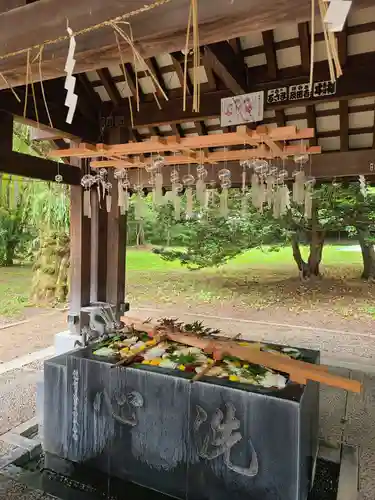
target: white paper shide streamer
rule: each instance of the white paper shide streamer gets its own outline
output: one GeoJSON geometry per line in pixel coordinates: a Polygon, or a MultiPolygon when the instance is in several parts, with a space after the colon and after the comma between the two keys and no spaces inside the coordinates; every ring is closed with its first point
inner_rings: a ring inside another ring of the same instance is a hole
{"type": "Polygon", "coordinates": [[[75,85],[76,79],[73,75],[74,66],[76,61],[75,61],[74,57],[76,45],[75,36],[74,38],[73,32],[68,25],[67,30],[70,38],[68,54],[65,67],[65,71],[67,75],[64,86],[67,91],[65,102],[65,106],[69,107],[66,119],[67,123],[71,124],[73,119],[77,103],[78,97],[74,92],[75,85]]]}

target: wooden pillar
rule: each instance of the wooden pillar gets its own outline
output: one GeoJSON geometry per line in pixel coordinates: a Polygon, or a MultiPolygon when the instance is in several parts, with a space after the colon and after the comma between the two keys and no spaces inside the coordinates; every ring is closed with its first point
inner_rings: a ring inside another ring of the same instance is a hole
{"type": "Polygon", "coordinates": [[[0,110],[0,153],[12,152],[13,147],[13,116],[0,110]]]}
{"type": "Polygon", "coordinates": [[[107,301],[116,306],[116,313],[118,320],[124,310],[125,288],[125,270],[126,248],[126,216],[120,214],[120,210],[118,206],[118,195],[117,182],[114,178],[114,169],[109,169],[108,176],[109,180],[112,184],[112,207],[111,211],[108,215],[107,240],[107,301]]]}
{"type": "Polygon", "coordinates": [[[91,214],[92,212],[91,222],[91,302],[107,302],[107,238],[108,216],[105,206],[100,207],[98,201],[98,194],[95,188],[91,193],[91,214]]]}
{"type": "MultiPolygon", "coordinates": [[[[72,333],[81,333],[81,316],[80,312],[81,308],[90,304],[90,286],[91,244],[91,223],[90,219],[84,216],[83,199],[83,190],[81,186],[71,186],[70,191],[70,270],[70,307],[68,321],[72,333]]],[[[81,167],[82,160],[78,158],[71,158],[71,163],[81,167]]]]}

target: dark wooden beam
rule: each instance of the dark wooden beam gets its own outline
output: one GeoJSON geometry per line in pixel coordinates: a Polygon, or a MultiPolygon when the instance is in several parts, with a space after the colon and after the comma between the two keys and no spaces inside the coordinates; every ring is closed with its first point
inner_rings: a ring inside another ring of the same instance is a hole
{"type": "Polygon", "coordinates": [[[339,104],[340,128],[340,150],[344,152],[349,150],[349,118],[348,105],[348,101],[342,100],[339,104]]]}
{"type": "Polygon", "coordinates": [[[63,177],[63,183],[76,186],[80,185],[81,173],[79,169],[71,165],[33,156],[15,152],[6,152],[0,151],[0,171],[6,173],[47,181],[54,181],[57,174],[60,173],[63,177]]]}
{"type": "MultiPolygon", "coordinates": [[[[306,171],[318,180],[329,180],[335,178],[354,178],[361,174],[375,179],[375,171],[372,166],[375,162],[375,149],[368,149],[364,150],[353,150],[346,152],[330,152],[312,156],[311,170],[309,165],[306,171]]],[[[241,179],[242,169],[238,162],[228,162],[226,168],[231,169],[231,179],[233,187],[241,187],[241,179]]],[[[179,171],[181,177],[190,171],[194,175],[195,171],[193,166],[181,165],[179,171]]],[[[294,161],[289,159],[285,163],[285,167],[288,171],[291,179],[295,166],[294,161]]],[[[147,173],[142,170],[140,182],[145,186],[149,186],[149,177],[147,173]]],[[[163,169],[164,178],[166,181],[170,178],[171,166],[165,166],[163,169]]],[[[131,182],[138,182],[137,173],[130,169],[129,178],[131,182]]],[[[214,172],[222,167],[220,162],[217,166],[213,166],[214,172]]],[[[212,177],[216,177],[213,173],[212,177]]]]}
{"type": "Polygon", "coordinates": [[[85,73],[75,75],[77,79],[81,88],[85,94],[85,98],[89,101],[90,104],[93,109],[93,114],[96,118],[100,109],[101,101],[99,94],[95,91],[92,84],[89,79],[85,73]]]}
{"type": "Polygon", "coordinates": [[[286,118],[284,110],[276,110],[275,112],[275,116],[276,122],[278,127],[282,127],[286,125],[286,118]]]}
{"type": "MultiPolygon", "coordinates": [[[[124,64],[125,67],[126,77],[129,89],[131,92],[134,100],[136,100],[136,92],[137,94],[136,87],[136,78],[132,65],[129,63],[124,64]]],[[[139,94],[140,102],[143,98],[143,93],[139,92],[140,96],[139,94]]],[[[123,73],[124,69],[122,65],[120,66],[123,73]]],[[[125,80],[125,76],[124,74],[124,78],[125,80]]]]}
{"type": "MultiPolygon", "coordinates": [[[[67,109],[64,105],[66,92],[64,89],[64,82],[62,79],[45,83],[45,92],[49,110],[52,119],[53,129],[51,130],[49,126],[49,121],[41,93],[41,89],[39,84],[34,85],[37,103],[38,117],[40,128],[46,128],[54,134],[57,130],[72,138],[76,137],[88,142],[96,142],[99,135],[99,121],[95,123],[86,119],[78,112],[75,113],[71,126],[66,121],[67,109]]],[[[17,91],[21,101],[19,103],[9,90],[0,91],[0,109],[17,117],[26,122],[29,120],[31,125],[35,127],[37,122],[37,117],[32,96],[30,90],[26,112],[26,121],[23,117],[25,93],[25,88],[18,88],[17,91]]]]}
{"type": "Polygon", "coordinates": [[[301,55],[301,66],[304,73],[308,74],[310,69],[310,43],[309,26],[309,22],[298,23],[299,44],[301,55]]]}
{"type": "Polygon", "coordinates": [[[98,70],[97,71],[98,75],[113,104],[117,107],[121,101],[121,96],[119,91],[116,85],[112,80],[111,74],[107,68],[103,68],[98,70]]]}
{"type": "MultiPolygon", "coordinates": [[[[183,66],[176,57],[175,54],[171,54],[172,62],[172,63],[174,70],[177,74],[181,87],[182,88],[183,88],[185,83],[184,78],[184,70],[183,66]]],[[[189,73],[187,73],[186,78],[186,83],[187,95],[192,95],[193,93],[193,88],[189,73]]]]}
{"type": "MultiPolygon", "coordinates": [[[[160,86],[166,94],[167,96],[168,94],[168,90],[165,84],[165,82],[156,59],[153,57],[145,60],[147,65],[152,72],[156,78],[160,86]]],[[[155,85],[156,93],[158,96],[164,99],[162,93],[158,87],[153,83],[155,85]]]]}
{"type": "Polygon", "coordinates": [[[268,30],[261,33],[262,34],[264,50],[266,57],[268,73],[270,79],[276,79],[277,77],[278,70],[276,54],[274,43],[274,39],[273,30],[268,30]]]}
{"type": "MultiPolygon", "coordinates": [[[[50,0],[36,2],[17,9],[11,10],[0,15],[0,46],[3,54],[43,43],[66,35],[66,18],[70,24],[77,31],[122,15],[140,6],[139,2],[132,1],[124,2],[117,0],[90,0],[90,3],[73,0],[50,0]]],[[[200,44],[205,45],[255,32],[272,29],[282,23],[307,21],[310,17],[310,3],[299,0],[281,0],[277,2],[273,0],[237,0],[233,2],[215,2],[215,9],[212,8],[212,0],[201,0],[199,6],[200,44]]],[[[157,54],[175,52],[185,45],[187,16],[187,2],[172,2],[132,18],[132,29],[135,36],[135,42],[141,41],[143,57],[150,57],[157,54]]],[[[76,63],[75,71],[83,72],[118,64],[118,49],[112,29],[105,28],[89,32],[77,38],[76,63]]],[[[66,57],[67,43],[63,42],[45,46],[44,55],[43,74],[45,79],[53,78],[63,75],[66,57]]],[[[14,86],[25,82],[25,54],[1,61],[0,69],[14,86]]],[[[357,0],[352,10],[365,6],[373,5],[373,0],[357,0]]],[[[131,61],[133,56],[130,48],[124,47],[123,54],[126,61],[131,61]]],[[[32,73],[37,76],[37,63],[32,73]]],[[[148,5],[152,0],[144,0],[148,5]]]]}
{"type": "Polygon", "coordinates": [[[233,94],[243,94],[247,92],[247,86],[245,66],[242,59],[242,56],[238,56],[233,50],[232,46],[226,41],[204,47],[204,64],[211,68],[212,70],[217,76],[233,94]]]}
{"type": "MultiPolygon", "coordinates": [[[[201,100],[200,113],[191,112],[192,98],[188,96],[187,112],[183,112],[183,103],[181,98],[171,99],[167,102],[164,102],[161,111],[154,102],[141,104],[140,112],[134,114],[134,121],[136,127],[153,126],[166,123],[202,120],[220,116],[221,99],[232,96],[232,90],[220,90],[201,94],[201,100]]],[[[348,57],[347,68],[342,77],[337,80],[337,86],[335,95],[288,101],[276,104],[265,103],[265,110],[276,110],[299,106],[306,106],[325,102],[350,99],[360,97],[375,95],[375,80],[368,69],[375,66],[375,53],[369,53],[361,57],[348,57]]],[[[261,83],[251,86],[248,92],[252,92],[307,82],[307,76],[299,76],[267,84],[261,83]]],[[[328,80],[329,76],[326,62],[317,62],[315,66],[315,81],[328,80]]],[[[125,123],[131,123],[127,104],[123,104],[113,114],[124,117],[125,123]]],[[[112,111],[105,102],[103,108],[103,117],[112,111]]]]}
{"type": "Polygon", "coordinates": [[[342,67],[345,67],[347,62],[348,52],[348,28],[346,23],[342,31],[336,34],[338,46],[338,53],[340,62],[342,67]]]}
{"type": "MultiPolygon", "coordinates": [[[[306,107],[307,111],[307,118],[308,128],[312,128],[316,131],[317,130],[316,121],[315,105],[310,105],[306,107]]],[[[310,146],[316,146],[317,144],[317,137],[315,136],[309,140],[310,146]]]]}

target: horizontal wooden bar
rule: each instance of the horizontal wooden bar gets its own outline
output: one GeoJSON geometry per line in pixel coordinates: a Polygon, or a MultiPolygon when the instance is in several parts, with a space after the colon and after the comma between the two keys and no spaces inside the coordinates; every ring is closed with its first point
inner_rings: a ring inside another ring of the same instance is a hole
{"type": "Polygon", "coordinates": [[[62,183],[70,185],[80,185],[82,175],[80,169],[71,165],[63,163],[59,163],[55,161],[38,157],[15,152],[3,153],[0,152],[0,172],[36,179],[47,181],[55,181],[55,177],[58,173],[62,175],[63,180],[62,183]]]}
{"type": "MultiPolygon", "coordinates": [[[[268,130],[266,126],[258,127],[255,131],[249,130],[242,126],[237,128],[237,132],[180,138],[173,136],[166,138],[154,137],[148,140],[142,142],[111,145],[103,149],[101,144],[99,147],[83,144],[77,147],[60,150],[54,150],[50,152],[50,157],[72,157],[91,158],[101,156],[107,157],[120,155],[125,156],[152,153],[157,154],[161,152],[186,152],[193,153],[207,148],[224,147],[243,145],[258,145],[268,141],[275,147],[274,141],[281,141],[307,139],[314,137],[314,128],[308,128],[297,131],[295,126],[280,127],[268,130]]],[[[284,147],[277,146],[277,149],[283,153],[284,147]]],[[[271,157],[276,156],[270,152],[267,156],[271,157]]]]}

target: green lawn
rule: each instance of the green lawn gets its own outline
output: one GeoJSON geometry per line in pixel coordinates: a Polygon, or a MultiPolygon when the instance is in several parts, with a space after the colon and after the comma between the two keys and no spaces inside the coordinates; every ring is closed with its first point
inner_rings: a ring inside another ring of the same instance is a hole
{"type": "MultiPolygon", "coordinates": [[[[353,315],[372,312],[375,293],[373,286],[358,279],[361,269],[361,253],[357,251],[344,251],[339,245],[327,245],[324,250],[323,267],[324,279],[307,285],[299,282],[297,269],[292,257],[291,248],[284,248],[277,252],[255,249],[247,252],[219,268],[191,271],[183,267],[177,262],[165,262],[158,256],[147,250],[129,249],[127,255],[127,299],[135,304],[150,304],[163,303],[183,305],[203,303],[218,304],[232,302],[238,305],[260,309],[276,304],[281,304],[293,310],[305,310],[310,308],[328,306],[346,315],[353,315]]],[[[32,272],[29,266],[17,266],[10,268],[0,268],[0,316],[11,317],[20,316],[28,303],[32,272]]]]}

